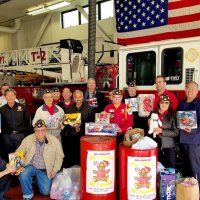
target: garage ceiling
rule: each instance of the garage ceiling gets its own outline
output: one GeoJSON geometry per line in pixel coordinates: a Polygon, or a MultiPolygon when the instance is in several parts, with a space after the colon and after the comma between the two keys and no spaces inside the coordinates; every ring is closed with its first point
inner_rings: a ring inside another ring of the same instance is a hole
{"type": "MultiPolygon", "coordinates": [[[[34,16],[29,16],[26,14],[26,10],[31,7],[37,6],[48,2],[52,2],[52,0],[0,0],[0,25],[4,25],[14,19],[18,19],[28,20],[34,16]]],[[[55,12],[65,11],[68,10],[73,9],[75,4],[83,6],[88,4],[88,0],[64,0],[66,1],[71,3],[71,4],[63,8],[48,12],[48,13],[52,12],[56,13],[55,12]]],[[[58,2],[61,0],[53,0],[58,2]]],[[[39,16],[35,16],[33,17],[37,17],[39,16]]]]}

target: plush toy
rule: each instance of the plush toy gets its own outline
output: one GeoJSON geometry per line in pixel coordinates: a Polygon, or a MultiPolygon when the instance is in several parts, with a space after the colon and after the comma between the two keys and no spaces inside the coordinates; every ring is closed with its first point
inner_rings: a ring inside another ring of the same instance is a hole
{"type": "Polygon", "coordinates": [[[148,133],[150,134],[154,133],[153,134],[154,139],[156,137],[156,133],[152,131],[155,129],[153,128],[158,128],[159,124],[161,127],[161,122],[158,117],[158,114],[154,113],[152,113],[151,116],[149,124],[149,128],[148,133]]]}

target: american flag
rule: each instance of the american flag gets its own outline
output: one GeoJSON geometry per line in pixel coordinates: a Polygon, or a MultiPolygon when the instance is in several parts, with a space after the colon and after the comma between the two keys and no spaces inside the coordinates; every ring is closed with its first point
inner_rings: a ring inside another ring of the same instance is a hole
{"type": "Polygon", "coordinates": [[[196,36],[200,36],[200,0],[115,0],[116,25],[117,35],[117,42],[124,44],[136,44],[162,40],[183,38],[196,36]]]}

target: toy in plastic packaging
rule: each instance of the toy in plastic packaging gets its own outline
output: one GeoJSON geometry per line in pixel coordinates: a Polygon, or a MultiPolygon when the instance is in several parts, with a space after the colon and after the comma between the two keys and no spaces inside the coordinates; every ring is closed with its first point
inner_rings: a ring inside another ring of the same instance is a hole
{"type": "Polygon", "coordinates": [[[139,94],[137,98],[138,104],[138,115],[141,117],[145,117],[149,116],[150,112],[153,110],[154,102],[155,97],[154,94],[139,94]]]}
{"type": "Polygon", "coordinates": [[[63,124],[66,125],[74,126],[76,124],[81,124],[81,113],[68,113],[70,114],[65,114],[65,118],[63,124]]]}
{"type": "Polygon", "coordinates": [[[160,181],[159,182],[160,188],[159,192],[160,196],[160,200],[176,200],[176,178],[175,169],[171,168],[168,168],[161,171],[160,170],[159,177],[160,181]]]}
{"type": "Polygon", "coordinates": [[[50,197],[51,199],[66,200],[79,200],[80,198],[80,167],[77,166],[77,167],[68,168],[64,169],[56,175],[56,176],[53,180],[50,193],[50,197]]]}
{"type": "Polygon", "coordinates": [[[95,116],[95,123],[110,123],[110,113],[103,112],[101,113],[96,113],[95,116]]]}
{"type": "Polygon", "coordinates": [[[61,120],[59,116],[56,116],[52,115],[48,117],[47,124],[47,128],[50,129],[58,129],[59,126],[61,126],[61,120]]]}
{"type": "Polygon", "coordinates": [[[117,131],[116,128],[117,128],[116,124],[112,123],[108,123],[100,124],[89,122],[91,123],[86,123],[85,126],[85,134],[88,135],[94,135],[111,136],[115,136],[117,135],[117,131]]]}
{"type": "Polygon", "coordinates": [[[132,112],[138,112],[138,105],[137,98],[129,98],[125,99],[125,104],[129,106],[132,112]]]}
{"type": "Polygon", "coordinates": [[[98,102],[96,97],[92,98],[86,100],[88,103],[88,105],[94,108],[97,108],[98,106],[98,102]]]}
{"type": "Polygon", "coordinates": [[[24,166],[24,153],[21,149],[20,151],[15,151],[17,152],[11,153],[9,155],[9,165],[10,165],[16,168],[17,169],[23,168],[24,166]]]}
{"type": "Polygon", "coordinates": [[[181,129],[190,128],[192,129],[197,128],[197,120],[196,111],[177,111],[177,127],[181,129]]]}

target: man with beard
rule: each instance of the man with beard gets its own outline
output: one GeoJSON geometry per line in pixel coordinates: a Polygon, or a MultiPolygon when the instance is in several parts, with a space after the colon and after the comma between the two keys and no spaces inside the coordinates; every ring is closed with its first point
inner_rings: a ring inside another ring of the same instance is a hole
{"type": "Polygon", "coordinates": [[[83,92],[79,90],[75,90],[73,94],[74,103],[69,107],[65,110],[65,114],[80,113],[81,117],[81,123],[76,123],[73,125],[66,125],[62,132],[62,140],[63,148],[65,156],[63,166],[65,168],[70,167],[74,165],[80,165],[80,140],[81,136],[85,135],[85,123],[88,122],[94,122],[95,116],[93,109],[86,103],[84,101],[84,97],[83,92]]]}

